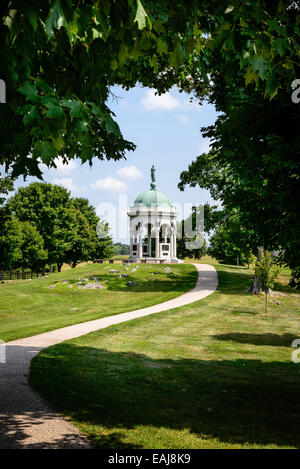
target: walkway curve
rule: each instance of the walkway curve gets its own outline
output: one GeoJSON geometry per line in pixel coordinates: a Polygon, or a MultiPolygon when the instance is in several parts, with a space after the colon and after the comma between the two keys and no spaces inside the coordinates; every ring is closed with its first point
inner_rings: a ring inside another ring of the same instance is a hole
{"type": "Polygon", "coordinates": [[[186,305],[204,298],[214,292],[218,283],[217,271],[212,266],[204,264],[194,264],[198,272],[197,284],[194,289],[176,298],[153,306],[115,315],[66,327],[34,336],[6,343],[6,364],[0,363],[0,449],[9,448],[50,448],[54,449],[73,448],[91,448],[90,443],[80,434],[78,430],[49,406],[29,385],[27,379],[29,372],[31,359],[43,349],[59,343],[112,325],[186,305]]]}

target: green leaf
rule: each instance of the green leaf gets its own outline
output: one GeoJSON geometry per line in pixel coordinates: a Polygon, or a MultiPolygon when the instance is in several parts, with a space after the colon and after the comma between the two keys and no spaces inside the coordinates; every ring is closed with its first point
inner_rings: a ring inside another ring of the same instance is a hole
{"type": "Polygon", "coordinates": [[[103,32],[100,31],[94,27],[93,29],[92,27],[93,40],[100,38],[102,39],[103,37],[103,32]]]}
{"type": "Polygon", "coordinates": [[[258,56],[254,56],[252,59],[252,64],[253,70],[258,72],[260,78],[264,78],[265,77],[265,73],[267,69],[267,66],[264,59],[262,57],[258,56]]]}
{"type": "Polygon", "coordinates": [[[288,48],[288,43],[286,40],[278,38],[277,40],[276,38],[272,44],[272,49],[277,51],[281,57],[282,56],[283,56],[288,48]]]}
{"type": "Polygon", "coordinates": [[[271,75],[268,79],[266,83],[265,94],[265,96],[269,96],[270,100],[277,95],[279,86],[279,84],[275,77],[271,75]]]}
{"type": "Polygon", "coordinates": [[[45,24],[46,31],[50,39],[54,34],[53,28],[54,29],[55,28],[59,30],[61,27],[67,27],[67,22],[61,6],[60,0],[57,0],[54,5],[51,9],[47,18],[45,24]]]}
{"type": "Polygon", "coordinates": [[[53,140],[53,144],[56,150],[60,151],[63,148],[64,144],[64,140],[62,136],[60,135],[55,139],[53,140]]]}
{"type": "Polygon", "coordinates": [[[35,106],[31,106],[24,115],[23,120],[24,125],[27,126],[32,125],[32,122],[39,117],[39,114],[37,109],[35,106]]]}
{"type": "Polygon", "coordinates": [[[136,16],[134,22],[137,22],[138,24],[138,29],[142,30],[143,29],[146,27],[146,21],[148,16],[144,9],[143,5],[141,1],[142,0],[137,0],[137,9],[136,16]]]}
{"type": "Polygon", "coordinates": [[[82,113],[82,105],[77,101],[65,101],[62,103],[62,107],[63,106],[70,109],[70,114],[71,118],[73,118],[80,117],[80,116],[82,113]]]}
{"type": "Polygon", "coordinates": [[[49,165],[53,158],[57,157],[57,152],[53,145],[52,145],[50,141],[39,141],[35,143],[32,154],[34,158],[39,158],[47,165],[49,165]]]}
{"type": "Polygon", "coordinates": [[[39,97],[38,96],[36,87],[29,83],[30,82],[25,82],[24,85],[18,88],[18,91],[25,96],[26,101],[30,101],[34,102],[38,101],[39,97]]]}
{"type": "Polygon", "coordinates": [[[32,10],[31,10],[28,15],[28,17],[29,21],[32,26],[33,30],[35,31],[37,30],[38,22],[38,16],[36,12],[32,10]]]}
{"type": "Polygon", "coordinates": [[[64,112],[60,107],[56,105],[51,104],[47,106],[48,108],[47,112],[46,113],[46,117],[55,119],[62,120],[64,117],[64,112]]]}
{"type": "Polygon", "coordinates": [[[251,81],[255,81],[257,87],[259,82],[259,77],[257,72],[252,70],[251,68],[248,68],[246,73],[245,76],[245,86],[247,87],[251,81]]]}
{"type": "Polygon", "coordinates": [[[105,126],[105,127],[108,133],[113,133],[117,136],[120,137],[122,136],[120,130],[119,125],[111,118],[107,118],[104,120],[105,126]]]}
{"type": "Polygon", "coordinates": [[[166,43],[159,38],[158,37],[157,44],[157,50],[160,55],[164,54],[163,53],[167,54],[168,52],[168,48],[166,43]]]}

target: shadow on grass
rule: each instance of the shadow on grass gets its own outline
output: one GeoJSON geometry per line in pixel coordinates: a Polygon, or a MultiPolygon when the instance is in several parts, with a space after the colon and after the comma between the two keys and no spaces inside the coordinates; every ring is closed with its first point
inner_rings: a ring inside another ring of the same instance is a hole
{"type": "Polygon", "coordinates": [[[278,334],[264,333],[260,334],[252,333],[229,333],[225,334],[221,334],[212,336],[214,338],[221,341],[231,341],[240,343],[257,345],[268,346],[274,346],[291,347],[292,341],[300,337],[290,334],[284,334],[280,335],[278,334]]]}
{"type": "Polygon", "coordinates": [[[250,294],[245,291],[252,285],[252,276],[247,269],[241,271],[241,268],[234,266],[221,266],[223,267],[227,267],[231,270],[217,270],[219,281],[219,285],[218,289],[224,294],[231,295],[239,295],[243,294],[248,295],[250,294]]]}
{"type": "MultiPolygon", "coordinates": [[[[205,439],[214,438],[226,444],[242,444],[246,442],[257,445],[300,446],[299,428],[300,418],[299,386],[300,382],[299,366],[293,363],[273,362],[264,362],[257,360],[198,360],[192,359],[170,360],[156,360],[142,354],[115,352],[65,343],[45,350],[32,361],[31,382],[57,409],[85,426],[88,435],[98,447],[119,449],[131,447],[124,440],[129,431],[140,425],[148,425],[148,442],[144,443],[147,447],[156,442],[155,429],[189,430],[193,434],[205,439]]],[[[139,448],[138,440],[132,447],[139,448]]],[[[172,434],[170,434],[170,445],[172,448],[172,434]]]]}

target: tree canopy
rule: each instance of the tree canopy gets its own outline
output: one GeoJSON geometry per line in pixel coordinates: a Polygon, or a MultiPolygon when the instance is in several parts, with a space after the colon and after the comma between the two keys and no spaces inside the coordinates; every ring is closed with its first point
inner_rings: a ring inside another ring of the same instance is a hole
{"type": "Polygon", "coordinates": [[[0,228],[0,269],[7,270],[18,267],[39,271],[46,265],[57,264],[59,271],[63,263],[67,263],[74,267],[80,262],[101,257],[109,257],[113,251],[113,244],[109,232],[108,224],[97,217],[95,210],[89,203],[87,199],[78,198],[72,199],[68,190],[58,185],[37,182],[18,189],[14,195],[7,201],[4,207],[6,216],[0,228]],[[101,239],[97,236],[97,232],[99,225],[103,231],[101,239]]]}
{"type": "Polygon", "coordinates": [[[5,81],[7,90],[7,104],[0,107],[1,121],[1,145],[0,162],[15,174],[42,176],[38,164],[42,160],[48,167],[55,166],[55,157],[60,155],[66,160],[76,157],[91,163],[93,158],[119,159],[124,157],[127,150],[133,150],[136,145],[124,139],[107,101],[112,85],[119,85],[129,88],[139,84],[154,87],[163,93],[175,84],[184,90],[204,94],[210,76],[216,69],[227,83],[241,70],[244,87],[252,83],[261,87],[266,95],[271,98],[281,89],[288,89],[298,70],[299,32],[300,16],[297,2],[289,1],[276,2],[249,0],[243,2],[234,0],[225,8],[223,2],[215,0],[198,1],[146,0],[97,1],[43,0],[28,3],[21,0],[11,0],[0,7],[0,32],[2,40],[0,47],[0,77],[5,81]]]}
{"type": "Polygon", "coordinates": [[[299,188],[300,170],[299,165],[300,137],[298,131],[300,108],[291,101],[290,92],[282,90],[271,100],[264,96],[264,90],[260,87],[255,90],[253,85],[247,89],[243,88],[243,78],[241,74],[232,79],[231,86],[227,85],[223,78],[216,73],[212,78],[213,82],[210,99],[220,113],[214,125],[201,129],[203,136],[211,140],[210,152],[199,155],[186,171],[182,172],[179,186],[182,190],[186,184],[193,186],[198,185],[209,190],[214,198],[221,200],[228,213],[238,213],[242,226],[252,231],[257,245],[269,250],[281,250],[283,259],[293,270],[295,277],[299,275],[300,244],[299,203],[299,188]]]}

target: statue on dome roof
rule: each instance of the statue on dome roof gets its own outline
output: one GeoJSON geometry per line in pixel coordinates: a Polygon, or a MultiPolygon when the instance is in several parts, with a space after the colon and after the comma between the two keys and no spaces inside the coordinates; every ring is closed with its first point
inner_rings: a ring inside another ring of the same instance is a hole
{"type": "Polygon", "coordinates": [[[151,170],[151,182],[150,186],[152,190],[156,189],[155,170],[156,171],[155,167],[156,166],[152,165],[151,170]]]}

